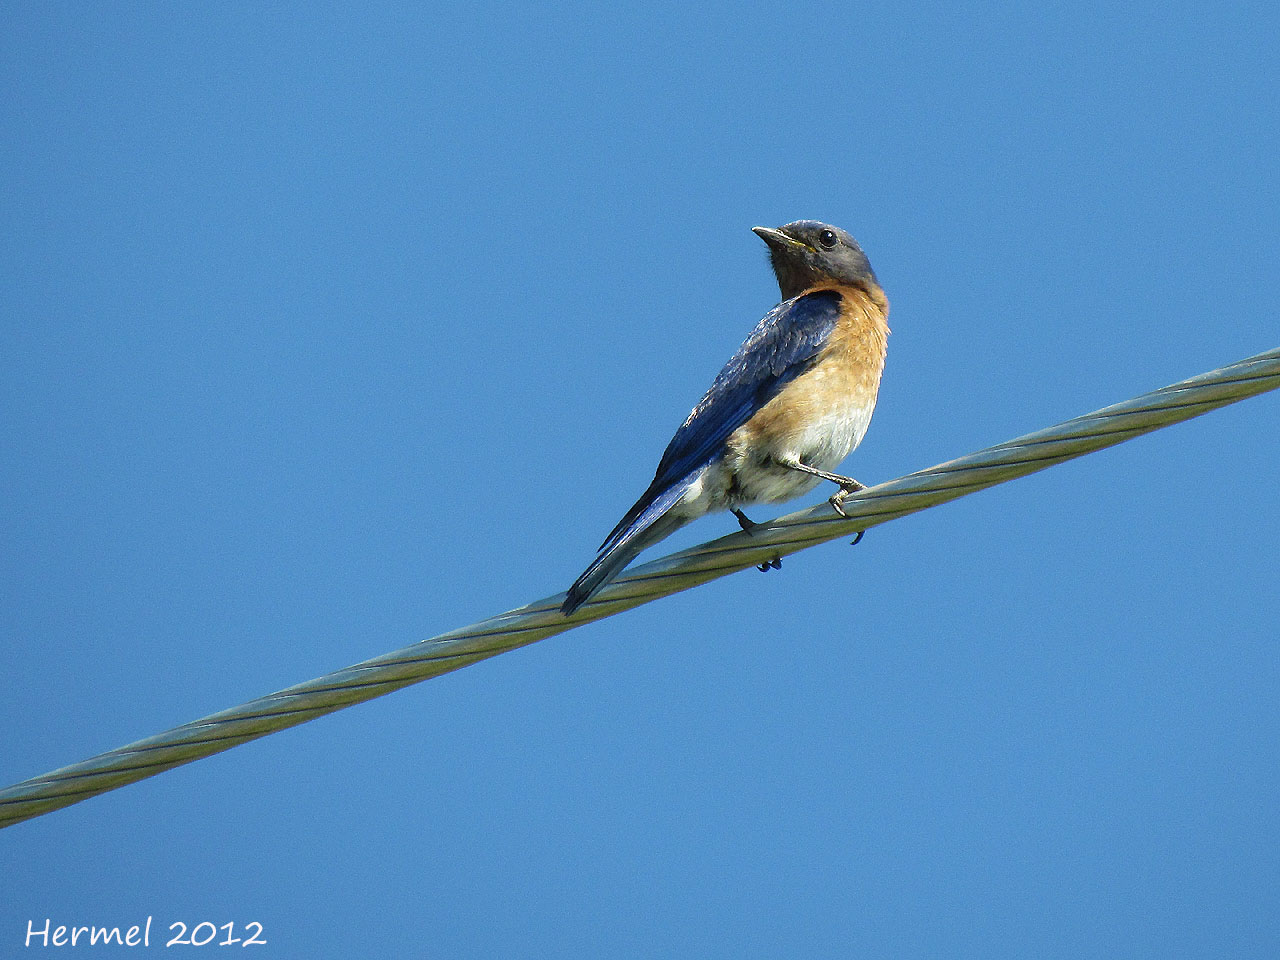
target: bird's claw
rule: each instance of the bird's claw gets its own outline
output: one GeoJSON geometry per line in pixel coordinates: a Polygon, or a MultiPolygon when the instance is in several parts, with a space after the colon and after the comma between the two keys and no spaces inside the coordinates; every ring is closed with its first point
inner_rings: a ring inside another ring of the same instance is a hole
{"type": "MultiPolygon", "coordinates": [[[[867,488],[857,481],[850,480],[849,484],[842,484],[839,490],[830,498],[829,502],[837,514],[846,519],[850,518],[843,507],[843,500],[850,494],[867,488]]],[[[866,530],[858,532],[851,545],[857,545],[862,539],[866,530]]]]}
{"type": "Polygon", "coordinates": [[[866,485],[848,477],[847,482],[840,483],[840,489],[829,498],[829,503],[835,511],[843,518],[848,519],[848,515],[843,508],[843,501],[851,494],[867,489],[866,485]]]}

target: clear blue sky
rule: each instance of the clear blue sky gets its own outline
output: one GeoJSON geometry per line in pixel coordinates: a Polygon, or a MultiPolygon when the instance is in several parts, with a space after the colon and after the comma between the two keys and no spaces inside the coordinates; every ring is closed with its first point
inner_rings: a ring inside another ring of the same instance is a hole
{"type": "MultiPolygon", "coordinates": [[[[0,584],[2,780],[5,785],[565,588],[650,477],[668,437],[777,293],[753,226],[812,217],[842,225],[861,240],[893,303],[888,367],[871,432],[846,469],[868,483],[898,476],[1280,344],[1280,88],[1274,4],[647,4],[389,5],[10,3],[0,44],[0,584]]],[[[27,923],[263,922],[270,957],[1274,957],[1280,950],[1280,520],[1280,397],[1270,395],[911,518],[799,555],[768,577],[749,571],[0,832],[0,956],[19,956],[27,923]]],[[[680,546],[736,529],[725,515],[684,530],[680,546]]]]}

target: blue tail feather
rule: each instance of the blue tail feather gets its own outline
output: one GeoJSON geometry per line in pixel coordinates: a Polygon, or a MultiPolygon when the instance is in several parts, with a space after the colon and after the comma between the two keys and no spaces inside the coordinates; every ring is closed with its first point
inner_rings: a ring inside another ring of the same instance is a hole
{"type": "Polygon", "coordinates": [[[648,493],[629,513],[638,511],[637,515],[625,528],[615,531],[606,542],[593,562],[568,590],[561,608],[563,615],[570,615],[613,578],[645,548],[663,539],[689,521],[685,518],[671,515],[671,510],[691,484],[691,478],[671,486],[654,498],[650,504],[643,505],[648,493]]]}

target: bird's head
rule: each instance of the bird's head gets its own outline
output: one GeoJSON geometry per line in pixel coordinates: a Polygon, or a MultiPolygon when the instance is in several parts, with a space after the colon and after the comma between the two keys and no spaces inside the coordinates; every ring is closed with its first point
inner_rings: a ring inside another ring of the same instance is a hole
{"type": "Polygon", "coordinates": [[[769,245],[771,262],[784,300],[797,296],[815,285],[833,283],[858,287],[874,297],[883,295],[868,259],[856,240],[842,229],[815,220],[799,220],[776,229],[757,226],[751,229],[769,245]]]}

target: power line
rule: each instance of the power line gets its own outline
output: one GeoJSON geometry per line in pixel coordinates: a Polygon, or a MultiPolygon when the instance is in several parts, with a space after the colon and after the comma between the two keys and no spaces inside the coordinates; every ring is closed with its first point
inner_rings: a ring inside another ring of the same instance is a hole
{"type": "Polygon", "coordinates": [[[211,715],[0,791],[0,827],[7,826],[329,713],[746,568],[928,508],[1126,440],[1280,386],[1279,348],[955,460],[863,490],[843,501],[848,520],[837,517],[825,503],[756,527],[750,534],[736,533],[637,567],[602,590],[570,618],[559,615],[560,594],[211,715]]]}

